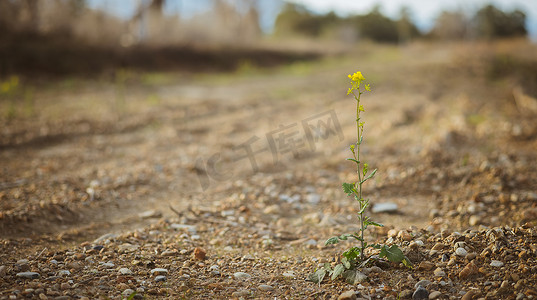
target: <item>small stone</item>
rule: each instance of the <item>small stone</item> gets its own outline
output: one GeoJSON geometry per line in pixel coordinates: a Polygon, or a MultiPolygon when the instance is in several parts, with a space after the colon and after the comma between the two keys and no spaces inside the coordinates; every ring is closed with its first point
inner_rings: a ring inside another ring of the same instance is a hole
{"type": "Polygon", "coordinates": [[[466,292],[461,299],[462,300],[471,300],[478,295],[478,292],[474,291],[475,290],[471,290],[467,292],[466,292]]]}
{"type": "Polygon", "coordinates": [[[374,205],[373,206],[371,210],[374,213],[393,213],[397,212],[398,208],[398,205],[395,203],[389,202],[385,202],[387,203],[377,203],[374,205]]]}
{"type": "Polygon", "coordinates": [[[287,278],[295,278],[296,276],[293,271],[289,271],[285,272],[281,275],[287,278]]]}
{"type": "Polygon", "coordinates": [[[243,272],[237,272],[233,274],[236,279],[250,279],[251,277],[251,275],[247,273],[243,272]]]}
{"type": "Polygon", "coordinates": [[[475,226],[480,224],[481,222],[481,217],[480,217],[477,215],[472,215],[471,217],[470,215],[469,221],[469,225],[471,226],[475,226]]]}
{"type": "Polygon", "coordinates": [[[139,214],[138,216],[143,219],[158,218],[162,217],[162,213],[160,211],[156,210],[147,210],[149,211],[145,211],[139,214]]]}
{"type": "Polygon", "coordinates": [[[39,299],[42,300],[48,300],[48,298],[44,293],[40,293],[39,295],[39,299]]]}
{"type": "Polygon", "coordinates": [[[495,267],[501,267],[505,264],[503,262],[496,260],[492,260],[490,264],[490,266],[495,267]]]}
{"type": "Polygon", "coordinates": [[[21,272],[16,274],[16,276],[20,278],[31,279],[36,279],[40,277],[40,274],[36,272],[21,272]]]}
{"type": "Polygon", "coordinates": [[[428,280],[421,280],[415,284],[414,288],[416,288],[416,289],[421,286],[421,287],[425,288],[431,284],[432,282],[428,280]]]}
{"type": "Polygon", "coordinates": [[[0,266],[0,278],[5,276],[7,273],[7,267],[5,265],[1,265],[3,266],[0,266]]]}
{"type": "Polygon", "coordinates": [[[134,293],[135,293],[135,291],[129,288],[128,288],[126,289],[122,292],[122,294],[123,296],[128,297],[134,293]]]}
{"type": "Polygon", "coordinates": [[[269,291],[273,291],[274,289],[275,288],[270,285],[269,285],[262,284],[258,286],[258,289],[262,291],[268,292],[269,291]]]}
{"type": "Polygon", "coordinates": [[[441,250],[446,247],[446,245],[442,243],[437,243],[430,249],[433,250],[441,250]]]}
{"type": "Polygon", "coordinates": [[[198,247],[194,249],[193,254],[193,258],[196,260],[204,260],[206,257],[206,251],[203,249],[198,247]]]}
{"type": "Polygon", "coordinates": [[[306,199],[308,203],[315,205],[319,203],[321,199],[321,196],[319,194],[311,193],[306,196],[306,199]]]}
{"type": "Polygon", "coordinates": [[[406,299],[411,298],[413,293],[412,290],[407,290],[409,289],[405,290],[404,290],[400,292],[400,298],[402,299],[406,299]]]}
{"type": "Polygon", "coordinates": [[[431,300],[440,298],[442,295],[443,294],[439,291],[432,291],[429,295],[429,296],[428,300],[429,299],[431,300]]]}
{"type": "Polygon", "coordinates": [[[232,293],[232,297],[238,298],[245,297],[249,296],[251,294],[250,291],[246,290],[240,290],[232,293]]]}
{"type": "Polygon", "coordinates": [[[434,276],[438,277],[442,277],[446,276],[446,273],[439,267],[440,268],[436,268],[434,271],[434,276]]]}
{"type": "Polygon", "coordinates": [[[58,272],[58,276],[70,276],[71,274],[72,273],[68,270],[61,270],[59,271],[58,272]]]}
{"type": "Polygon", "coordinates": [[[478,273],[478,267],[474,264],[473,260],[472,262],[468,263],[459,274],[459,278],[461,279],[465,279],[473,275],[478,273]]]}
{"type": "Polygon", "coordinates": [[[467,250],[461,247],[460,247],[455,250],[455,253],[457,256],[464,257],[468,254],[467,250]]]}
{"type": "Polygon", "coordinates": [[[397,237],[404,241],[412,241],[413,238],[409,232],[405,230],[400,230],[397,236],[397,237]]]}
{"type": "Polygon", "coordinates": [[[176,250],[168,249],[166,250],[161,253],[161,256],[166,257],[173,256],[177,255],[177,251],[176,250]]]}
{"type": "Polygon", "coordinates": [[[163,268],[155,268],[150,271],[151,275],[164,275],[168,274],[168,270],[163,268]]]}
{"type": "Polygon", "coordinates": [[[136,251],[139,247],[139,245],[135,245],[128,243],[124,243],[118,246],[118,248],[120,253],[128,253],[136,251]]]}
{"type": "Polygon", "coordinates": [[[167,280],[167,277],[163,275],[159,275],[157,276],[156,276],[154,280],[156,281],[154,282],[163,282],[167,280]]]}
{"type": "Polygon", "coordinates": [[[343,293],[339,295],[338,300],[355,300],[357,299],[356,292],[354,290],[350,290],[350,291],[343,292],[343,293]]]}
{"type": "Polygon", "coordinates": [[[134,273],[129,269],[127,268],[120,268],[118,272],[123,275],[130,275],[134,273]]]}
{"type": "Polygon", "coordinates": [[[429,299],[429,293],[424,287],[420,286],[418,286],[418,287],[414,292],[412,295],[412,299],[415,300],[425,300],[429,299]]]}
{"type": "Polygon", "coordinates": [[[70,284],[66,282],[62,282],[64,283],[61,283],[60,288],[62,290],[66,290],[71,288],[70,284]]]}
{"type": "Polygon", "coordinates": [[[418,269],[423,270],[432,270],[435,266],[435,264],[431,262],[427,261],[423,261],[419,264],[418,269]]]}

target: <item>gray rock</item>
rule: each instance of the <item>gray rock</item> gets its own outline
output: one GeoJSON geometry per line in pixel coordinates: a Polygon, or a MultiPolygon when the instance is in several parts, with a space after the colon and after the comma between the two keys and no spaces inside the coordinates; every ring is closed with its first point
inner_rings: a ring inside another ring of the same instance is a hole
{"type": "Polygon", "coordinates": [[[163,275],[159,275],[157,276],[156,276],[154,280],[156,281],[154,282],[163,282],[167,280],[167,277],[163,275]]]}
{"type": "Polygon", "coordinates": [[[149,211],[145,211],[137,215],[143,219],[158,218],[162,217],[162,213],[160,211],[156,210],[147,210],[149,211]]]}
{"type": "Polygon", "coordinates": [[[124,275],[130,275],[134,273],[130,270],[131,269],[126,268],[121,268],[117,271],[121,274],[124,275]]]}
{"type": "Polygon", "coordinates": [[[467,250],[461,247],[460,247],[455,250],[455,254],[458,256],[465,257],[467,254],[468,253],[467,250]]]}
{"type": "Polygon", "coordinates": [[[439,299],[442,295],[443,294],[439,291],[434,291],[430,293],[428,299],[432,300],[437,299],[439,299]]]}
{"type": "Polygon", "coordinates": [[[61,270],[59,271],[58,272],[58,276],[67,276],[71,275],[71,272],[68,270],[61,270]]]}
{"type": "Polygon", "coordinates": [[[350,290],[350,291],[343,292],[343,293],[339,295],[338,300],[355,300],[357,299],[356,292],[354,290],[350,290]]]}
{"type": "Polygon", "coordinates": [[[389,202],[385,202],[387,203],[377,203],[373,206],[371,211],[374,213],[393,213],[397,212],[398,208],[398,205],[395,203],[389,202]]]}
{"type": "Polygon", "coordinates": [[[31,279],[36,279],[40,277],[40,274],[36,272],[21,272],[16,274],[16,276],[20,278],[31,279]]]}
{"type": "Polygon", "coordinates": [[[505,264],[503,262],[496,260],[492,260],[490,264],[490,266],[497,267],[501,267],[505,264]]]}
{"type": "Polygon", "coordinates": [[[262,284],[258,286],[258,288],[259,290],[267,292],[268,291],[273,291],[274,289],[275,288],[270,285],[269,285],[262,284]]]}
{"type": "Polygon", "coordinates": [[[422,280],[418,282],[417,282],[414,287],[417,289],[417,288],[421,286],[421,287],[425,288],[431,284],[432,282],[428,280],[422,280]]]}
{"type": "Polygon", "coordinates": [[[251,277],[251,275],[247,273],[243,272],[237,272],[233,274],[236,279],[250,279],[251,277]]]}
{"type": "Polygon", "coordinates": [[[414,292],[412,295],[412,299],[415,300],[425,300],[429,299],[429,293],[426,289],[421,286],[418,286],[418,287],[414,292]]]}
{"type": "Polygon", "coordinates": [[[0,277],[4,277],[7,273],[7,267],[3,265],[1,266],[0,267],[0,277]]]}
{"type": "Polygon", "coordinates": [[[135,291],[129,288],[127,289],[125,289],[122,293],[123,296],[127,297],[133,294],[134,292],[135,294],[135,291]]]}
{"type": "Polygon", "coordinates": [[[151,275],[164,275],[168,274],[168,270],[163,268],[155,268],[150,271],[151,275]]]}
{"type": "Polygon", "coordinates": [[[104,241],[109,240],[115,239],[118,235],[114,233],[108,233],[101,236],[93,241],[94,244],[99,244],[104,241]]]}
{"type": "Polygon", "coordinates": [[[315,205],[319,203],[321,199],[321,197],[320,195],[315,193],[312,193],[307,195],[306,199],[308,203],[315,205]]]}

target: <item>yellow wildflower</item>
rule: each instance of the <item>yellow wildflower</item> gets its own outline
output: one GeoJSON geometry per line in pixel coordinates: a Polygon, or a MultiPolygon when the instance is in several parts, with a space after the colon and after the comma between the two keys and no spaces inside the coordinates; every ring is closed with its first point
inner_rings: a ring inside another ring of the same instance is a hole
{"type": "Polygon", "coordinates": [[[363,105],[359,105],[359,111],[365,112],[363,105]]]}
{"type": "Polygon", "coordinates": [[[360,83],[361,81],[365,80],[365,77],[363,76],[361,72],[355,72],[355,73],[351,75],[349,74],[348,76],[352,81],[360,83]]]}

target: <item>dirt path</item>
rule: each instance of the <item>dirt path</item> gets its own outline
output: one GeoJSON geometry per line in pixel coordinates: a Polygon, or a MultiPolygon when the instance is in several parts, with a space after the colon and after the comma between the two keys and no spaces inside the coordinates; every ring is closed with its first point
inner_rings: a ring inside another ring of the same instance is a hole
{"type": "MultiPolygon", "coordinates": [[[[314,63],[300,63],[269,70],[246,68],[234,74],[187,75],[183,74],[143,74],[125,73],[121,82],[63,82],[35,91],[32,118],[18,118],[4,123],[1,142],[0,217],[0,236],[5,242],[20,245],[0,256],[2,262],[8,262],[7,254],[22,257],[39,249],[58,249],[92,240],[106,233],[121,233],[161,226],[165,219],[177,223],[225,224],[234,223],[257,227],[259,238],[265,229],[295,241],[322,240],[339,231],[345,232],[353,228],[355,208],[339,189],[341,181],[353,179],[352,165],[344,162],[354,138],[353,103],[345,94],[347,87],[346,74],[360,69],[372,83],[373,93],[364,95],[367,138],[363,155],[379,170],[379,175],[365,188],[374,203],[396,203],[394,214],[372,213],[373,219],[389,226],[376,232],[376,237],[385,236],[389,229],[426,228],[432,232],[503,225],[516,226],[535,219],[537,202],[535,138],[537,131],[526,112],[520,113],[512,100],[514,80],[492,81],[482,72],[478,54],[468,57],[468,49],[483,50],[475,45],[446,47],[415,45],[402,48],[370,46],[340,57],[333,57],[314,63]]],[[[232,234],[229,238],[246,247],[242,237],[232,234]]]]}

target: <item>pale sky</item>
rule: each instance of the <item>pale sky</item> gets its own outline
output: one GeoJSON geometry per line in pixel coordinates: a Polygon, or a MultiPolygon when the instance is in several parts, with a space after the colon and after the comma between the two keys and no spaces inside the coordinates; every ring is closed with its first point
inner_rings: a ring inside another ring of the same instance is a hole
{"type": "MultiPolygon", "coordinates": [[[[325,13],[333,11],[342,16],[367,13],[378,3],[382,8],[382,13],[392,18],[397,18],[402,7],[406,6],[410,9],[414,23],[422,30],[427,31],[433,27],[435,19],[442,10],[455,10],[460,9],[472,16],[479,9],[488,4],[492,4],[505,11],[520,10],[526,14],[527,20],[526,28],[533,40],[537,40],[537,0],[286,0],[290,2],[304,4],[311,11],[319,13],[325,13]]],[[[130,17],[135,13],[138,1],[149,2],[148,0],[87,0],[89,7],[104,9],[122,17],[130,17]]],[[[212,0],[167,0],[166,13],[180,13],[184,16],[193,16],[206,10],[213,4],[212,0]]],[[[258,0],[262,28],[267,32],[271,30],[279,10],[282,6],[283,0],[258,0]]],[[[241,0],[226,0],[233,3],[241,0]]]]}
{"type": "Polygon", "coordinates": [[[322,13],[333,11],[342,16],[350,14],[361,14],[369,12],[375,5],[379,4],[382,8],[381,12],[390,17],[397,18],[402,7],[406,6],[410,9],[414,21],[419,28],[427,30],[431,28],[434,24],[434,20],[442,10],[455,10],[460,9],[472,15],[479,9],[490,3],[505,11],[510,11],[518,9],[526,13],[527,21],[527,28],[529,32],[533,37],[537,37],[537,0],[290,0],[290,2],[298,3],[306,5],[310,10],[322,13]]]}

